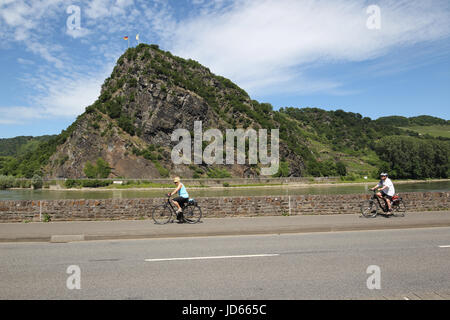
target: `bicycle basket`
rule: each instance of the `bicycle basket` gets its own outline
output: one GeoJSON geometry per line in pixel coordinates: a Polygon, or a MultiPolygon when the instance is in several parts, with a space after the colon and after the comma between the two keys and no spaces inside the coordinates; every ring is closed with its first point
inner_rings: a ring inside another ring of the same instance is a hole
{"type": "Polygon", "coordinates": [[[197,206],[197,201],[194,199],[189,199],[188,204],[192,206],[197,206]]]}

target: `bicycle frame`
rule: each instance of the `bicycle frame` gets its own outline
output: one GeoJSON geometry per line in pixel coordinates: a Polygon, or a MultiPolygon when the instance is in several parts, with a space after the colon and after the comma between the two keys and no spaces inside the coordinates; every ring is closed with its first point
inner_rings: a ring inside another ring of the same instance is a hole
{"type": "Polygon", "coordinates": [[[171,200],[173,200],[169,197],[167,197],[167,203],[171,209],[173,214],[176,213],[176,209],[175,209],[173,204],[171,200]]]}
{"type": "MultiPolygon", "coordinates": [[[[380,199],[377,195],[377,191],[375,189],[373,192],[373,195],[371,199],[374,200],[376,199],[380,208],[382,209],[384,213],[386,213],[390,210],[388,210],[388,206],[385,198],[383,196],[384,205],[382,205],[380,199]]],[[[390,204],[393,205],[393,203],[390,204]]]]}
{"type": "MultiPolygon", "coordinates": [[[[377,195],[377,193],[374,189],[372,199],[373,201],[376,197],[376,199],[380,208],[382,209],[384,213],[387,213],[389,211],[387,203],[386,198],[382,197],[384,204],[383,206],[380,200],[381,200],[377,195]]],[[[395,200],[391,200],[391,205],[392,209],[397,208],[400,204],[402,200],[401,199],[396,201],[395,200]]]]}

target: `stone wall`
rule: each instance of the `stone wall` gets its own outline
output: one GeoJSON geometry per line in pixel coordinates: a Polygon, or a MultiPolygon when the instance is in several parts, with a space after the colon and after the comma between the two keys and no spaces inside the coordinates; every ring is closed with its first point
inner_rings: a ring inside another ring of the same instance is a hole
{"type": "MultiPolygon", "coordinates": [[[[304,215],[355,214],[359,213],[359,206],[364,199],[368,199],[371,195],[361,194],[359,195],[312,195],[278,196],[226,197],[200,198],[196,199],[200,204],[204,217],[258,216],[283,215],[304,215]]],[[[148,199],[117,199],[95,200],[56,200],[34,201],[0,201],[0,222],[10,222],[39,221],[46,214],[50,215],[52,221],[102,220],[137,219],[151,217],[151,207],[164,203],[165,199],[152,198],[148,199]]],[[[409,212],[418,211],[429,211],[450,210],[449,201],[449,192],[428,192],[424,193],[401,193],[409,212]]]]}

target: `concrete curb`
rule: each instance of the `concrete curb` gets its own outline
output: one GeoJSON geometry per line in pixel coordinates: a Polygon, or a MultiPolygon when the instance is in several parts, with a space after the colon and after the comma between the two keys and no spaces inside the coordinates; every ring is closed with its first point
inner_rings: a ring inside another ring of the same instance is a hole
{"type": "Polygon", "coordinates": [[[53,235],[52,237],[51,235],[50,242],[53,243],[62,243],[73,242],[84,241],[85,239],[85,235],[53,235]]]}

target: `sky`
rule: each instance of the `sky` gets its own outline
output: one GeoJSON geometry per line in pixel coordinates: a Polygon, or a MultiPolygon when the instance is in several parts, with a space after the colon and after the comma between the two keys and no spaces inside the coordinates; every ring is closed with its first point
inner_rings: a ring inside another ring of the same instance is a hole
{"type": "Polygon", "coordinates": [[[89,1],[47,0],[0,0],[0,138],[30,135],[57,134],[68,127],[85,108],[95,102],[105,79],[110,75],[117,60],[127,48],[128,42],[122,38],[128,35],[130,46],[137,46],[136,35],[141,43],[156,44],[178,56],[197,60],[216,74],[229,78],[248,92],[252,99],[270,103],[277,109],[281,107],[315,107],[330,110],[340,109],[376,119],[387,115],[415,116],[424,114],[450,119],[450,4],[449,0],[328,0],[93,0],[89,1]]]}

